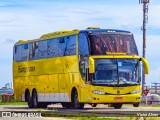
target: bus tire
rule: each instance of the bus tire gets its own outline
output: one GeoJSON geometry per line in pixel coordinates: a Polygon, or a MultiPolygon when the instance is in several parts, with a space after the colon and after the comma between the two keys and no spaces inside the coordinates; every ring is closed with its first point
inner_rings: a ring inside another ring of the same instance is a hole
{"type": "Polygon", "coordinates": [[[113,106],[115,109],[121,109],[122,105],[121,103],[114,103],[113,106]]]}
{"type": "Polygon", "coordinates": [[[71,108],[72,107],[71,103],[61,103],[62,107],[65,108],[71,108]]]}
{"type": "Polygon", "coordinates": [[[140,103],[134,103],[133,106],[135,107],[139,107],[140,103]]]}
{"type": "Polygon", "coordinates": [[[38,102],[38,99],[36,90],[34,90],[32,94],[32,95],[33,108],[47,108],[48,104],[49,103],[43,102],[38,102]]]}
{"type": "Polygon", "coordinates": [[[31,98],[30,93],[27,93],[26,97],[27,95],[27,103],[29,108],[33,108],[32,96],[31,98]]]}
{"type": "Polygon", "coordinates": [[[79,109],[83,109],[84,107],[84,103],[79,103],[77,90],[72,91],[75,93],[73,93],[72,104],[73,108],[79,109]]]}
{"type": "Polygon", "coordinates": [[[32,94],[33,107],[33,108],[37,108],[38,106],[38,104],[37,93],[35,89],[32,94]]]}

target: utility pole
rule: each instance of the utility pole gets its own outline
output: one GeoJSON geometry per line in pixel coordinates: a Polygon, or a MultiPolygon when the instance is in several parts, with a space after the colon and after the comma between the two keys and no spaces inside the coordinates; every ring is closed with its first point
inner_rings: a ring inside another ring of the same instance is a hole
{"type": "Polygon", "coordinates": [[[156,88],[160,87],[160,86],[157,85],[160,84],[160,83],[154,83],[156,82],[152,83],[153,84],[155,85],[150,87],[154,87],[155,89],[155,94],[157,94],[157,90],[159,89],[156,88]]]}
{"type": "MultiPolygon", "coordinates": [[[[148,8],[149,0],[139,0],[139,3],[142,4],[143,4],[143,58],[145,58],[146,46],[146,23],[148,23],[148,8]]],[[[146,84],[144,70],[143,71],[142,76],[143,74],[142,79],[142,90],[144,90],[144,85],[146,84]]]]}

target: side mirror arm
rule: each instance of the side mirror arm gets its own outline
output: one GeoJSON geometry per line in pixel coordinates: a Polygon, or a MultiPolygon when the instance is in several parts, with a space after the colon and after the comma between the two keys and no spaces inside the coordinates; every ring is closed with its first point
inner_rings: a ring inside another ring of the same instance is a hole
{"type": "Polygon", "coordinates": [[[142,63],[143,61],[144,72],[145,74],[149,74],[149,63],[148,62],[145,58],[141,58],[142,63]]]}

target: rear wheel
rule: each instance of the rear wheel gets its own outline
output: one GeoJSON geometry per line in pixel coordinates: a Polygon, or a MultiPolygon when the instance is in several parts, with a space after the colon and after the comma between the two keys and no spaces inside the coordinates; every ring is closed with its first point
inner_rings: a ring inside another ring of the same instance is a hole
{"type": "Polygon", "coordinates": [[[84,103],[79,103],[77,90],[73,91],[74,93],[73,92],[72,104],[73,108],[82,109],[84,107],[84,103]]]}
{"type": "Polygon", "coordinates": [[[32,94],[33,106],[33,108],[37,108],[38,106],[38,104],[37,93],[35,89],[32,94]]]}
{"type": "Polygon", "coordinates": [[[121,109],[122,105],[121,103],[114,103],[113,106],[115,109],[121,109]]]}
{"type": "Polygon", "coordinates": [[[135,107],[139,107],[140,103],[134,103],[133,106],[135,107]]]}
{"type": "Polygon", "coordinates": [[[38,99],[36,90],[34,90],[32,95],[33,107],[34,108],[47,108],[48,103],[42,102],[38,102],[38,99]]]}
{"type": "Polygon", "coordinates": [[[33,107],[32,96],[31,98],[30,93],[27,93],[27,103],[29,108],[33,108],[33,107]]]}

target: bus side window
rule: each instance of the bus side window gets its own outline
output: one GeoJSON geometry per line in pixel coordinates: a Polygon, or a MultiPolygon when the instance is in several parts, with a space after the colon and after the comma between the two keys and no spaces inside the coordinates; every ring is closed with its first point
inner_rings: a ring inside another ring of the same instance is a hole
{"type": "Polygon", "coordinates": [[[76,55],[76,35],[71,35],[73,36],[65,37],[66,41],[66,45],[65,54],[66,56],[75,55],[76,55]]]}
{"type": "Polygon", "coordinates": [[[37,54],[38,59],[48,58],[47,57],[47,41],[45,40],[41,41],[39,41],[38,46],[38,56],[37,54]]]}
{"type": "Polygon", "coordinates": [[[38,42],[32,42],[34,43],[29,43],[29,59],[32,60],[38,59],[38,42]]]}
{"type": "Polygon", "coordinates": [[[19,45],[15,46],[14,50],[15,48],[14,57],[14,61],[19,62],[21,61],[21,57],[22,45],[19,45]]]}
{"type": "Polygon", "coordinates": [[[59,56],[64,56],[65,55],[66,45],[65,41],[66,43],[65,38],[66,37],[61,37],[63,38],[58,38],[59,43],[58,44],[59,56]]]}
{"type": "Polygon", "coordinates": [[[24,44],[22,46],[21,61],[27,61],[28,59],[28,43],[24,44]]]}
{"type": "Polygon", "coordinates": [[[64,38],[57,38],[49,40],[47,42],[47,56],[48,58],[55,57],[64,56],[64,52],[66,47],[64,46],[66,46],[64,38]]]}
{"type": "Polygon", "coordinates": [[[79,55],[85,56],[89,56],[88,40],[87,37],[84,33],[80,33],[78,36],[78,49],[79,55]]]}

